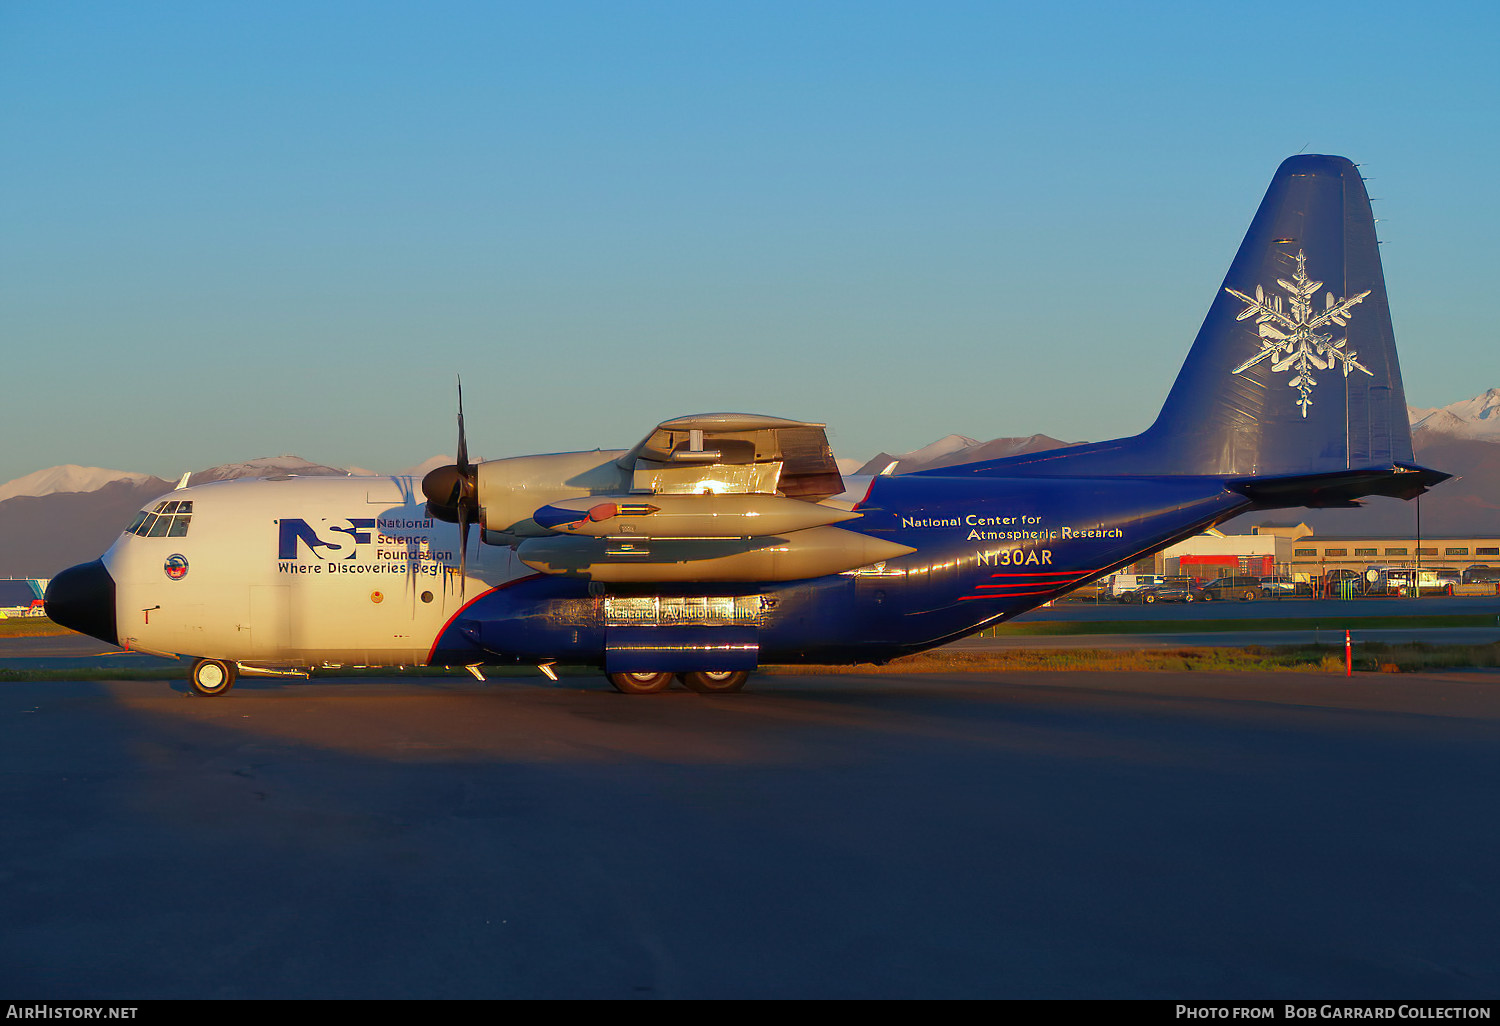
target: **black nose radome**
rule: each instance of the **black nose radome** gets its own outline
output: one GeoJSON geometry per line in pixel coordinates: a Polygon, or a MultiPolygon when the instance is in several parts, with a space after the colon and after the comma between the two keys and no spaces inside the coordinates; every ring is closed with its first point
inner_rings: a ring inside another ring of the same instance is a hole
{"type": "Polygon", "coordinates": [[[44,607],[47,616],[60,625],[118,646],[116,612],[116,590],[114,581],[100,559],[66,569],[51,580],[45,592],[44,607]]]}

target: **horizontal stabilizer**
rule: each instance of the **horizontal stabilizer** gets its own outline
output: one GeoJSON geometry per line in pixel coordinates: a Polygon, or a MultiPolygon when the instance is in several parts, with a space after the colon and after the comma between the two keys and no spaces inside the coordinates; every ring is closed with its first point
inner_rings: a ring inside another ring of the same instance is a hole
{"type": "Polygon", "coordinates": [[[1324,474],[1245,478],[1226,482],[1228,487],[1245,495],[1264,507],[1287,507],[1300,506],[1319,508],[1359,505],[1359,499],[1373,494],[1410,500],[1452,476],[1443,472],[1411,465],[1398,465],[1394,470],[1351,470],[1324,474]]]}

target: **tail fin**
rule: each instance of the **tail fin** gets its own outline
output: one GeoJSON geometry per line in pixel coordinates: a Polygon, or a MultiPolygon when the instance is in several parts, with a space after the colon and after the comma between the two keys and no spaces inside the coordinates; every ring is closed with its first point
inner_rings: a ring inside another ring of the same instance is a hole
{"type": "MultiPolygon", "coordinates": [[[[1369,198],[1356,167],[1342,156],[1302,155],[1286,159],[1279,168],[1155,423],[1141,435],[975,465],[977,471],[1049,475],[1201,475],[1233,478],[1324,479],[1337,476],[1355,483],[1339,490],[1339,501],[1391,487],[1372,480],[1414,462],[1409,425],[1369,198]]],[[[1415,475],[1403,471],[1400,495],[1447,476],[1428,471],[1415,475]]],[[[1287,498],[1319,490],[1301,485],[1288,488],[1287,498]]]]}
{"type": "Polygon", "coordinates": [[[1156,422],[1137,441],[1168,460],[1172,473],[1257,476],[1325,473],[1414,461],[1407,412],[1369,198],[1356,167],[1343,157],[1306,155],[1289,158],[1279,168],[1156,422]]]}

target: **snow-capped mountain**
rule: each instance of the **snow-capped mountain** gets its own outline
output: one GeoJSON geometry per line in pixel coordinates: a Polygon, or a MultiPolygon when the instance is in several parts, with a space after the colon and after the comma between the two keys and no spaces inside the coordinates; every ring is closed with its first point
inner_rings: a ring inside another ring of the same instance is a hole
{"type": "Polygon", "coordinates": [[[922,448],[898,455],[879,453],[860,468],[859,474],[880,474],[894,462],[892,473],[898,474],[978,462],[1051,449],[1070,444],[1045,435],[1035,434],[1030,436],[998,438],[983,442],[961,435],[951,434],[922,448]]]}
{"type": "Polygon", "coordinates": [[[70,464],[43,469],[0,485],[0,502],[19,496],[41,496],[62,492],[92,492],[118,480],[140,485],[159,480],[151,475],[70,464]]]}
{"type": "Polygon", "coordinates": [[[1423,435],[1444,435],[1500,443],[1500,388],[1492,388],[1478,396],[1434,409],[1408,408],[1414,440],[1423,435]]]}
{"type": "MultiPolygon", "coordinates": [[[[110,546],[135,512],[171,490],[176,482],[145,474],[72,466],[46,468],[0,486],[0,576],[51,577],[65,567],[97,558],[110,546]]],[[[285,475],[310,476],[343,476],[350,471],[311,462],[297,456],[276,456],[229,463],[191,474],[190,483],[285,475]]]]}
{"type": "Polygon", "coordinates": [[[981,444],[979,440],[959,434],[950,434],[919,449],[897,455],[892,458],[904,462],[926,464],[981,444]]]}
{"type": "Polygon", "coordinates": [[[273,477],[286,475],[297,476],[347,476],[351,471],[314,463],[294,455],[272,456],[225,464],[194,473],[190,476],[189,484],[199,484],[214,481],[245,478],[273,477]]]}

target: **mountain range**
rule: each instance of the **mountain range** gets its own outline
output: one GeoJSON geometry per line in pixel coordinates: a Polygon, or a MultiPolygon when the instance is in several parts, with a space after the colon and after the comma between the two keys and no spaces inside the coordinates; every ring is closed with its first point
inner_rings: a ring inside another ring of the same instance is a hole
{"type": "MultiPolygon", "coordinates": [[[[1419,464],[1455,475],[1415,502],[1372,496],[1359,508],[1284,511],[1282,517],[1266,510],[1245,514],[1220,526],[1227,533],[1245,532],[1265,520],[1295,517],[1311,527],[1315,535],[1413,535],[1416,531],[1416,517],[1420,507],[1423,536],[1500,535],[1500,388],[1492,388],[1473,398],[1432,409],[1408,407],[1415,456],[1419,464]]],[[[860,467],[860,473],[877,474],[894,464],[890,473],[904,474],[1072,445],[1045,435],[993,439],[984,443],[955,433],[915,451],[896,455],[882,452],[860,467]]]]}
{"type": "MultiPolygon", "coordinates": [[[[50,577],[63,568],[95,558],[111,544],[136,511],[173,488],[176,483],[145,474],[69,465],[45,469],[0,485],[0,577],[50,577]]],[[[1500,535],[1500,388],[1493,388],[1476,397],[1433,409],[1408,408],[1417,461],[1456,476],[1420,499],[1423,536],[1500,535]]],[[[909,473],[1074,445],[1042,434],[981,440],[953,433],[919,449],[899,454],[882,452],[862,463],[841,458],[840,469],[847,474],[909,473]]],[[[1313,528],[1316,535],[1404,535],[1414,533],[1417,504],[1375,496],[1363,508],[1289,511],[1313,528]]],[[[367,472],[317,464],[295,456],[279,456],[226,464],[191,474],[190,483],[274,475],[333,476],[367,472]]],[[[1222,527],[1227,533],[1242,531],[1275,515],[1264,511],[1242,515],[1222,527]]],[[[405,472],[419,477],[451,458],[440,454],[405,472]]]]}
{"type": "MultiPolygon", "coordinates": [[[[95,558],[109,547],[139,509],[173,489],[177,483],[145,474],[69,465],[39,471],[0,486],[0,577],[50,577],[66,567],[95,558]]],[[[314,463],[296,456],[278,456],[225,464],[191,474],[188,483],[199,484],[218,480],[291,474],[301,476],[345,476],[351,471],[314,463]]],[[[412,471],[420,474],[450,458],[434,457],[412,471]]]]}
{"type": "Polygon", "coordinates": [[[1500,442],[1500,388],[1492,388],[1478,396],[1431,410],[1408,407],[1414,441],[1425,435],[1442,436],[1494,442],[1500,442]]]}

